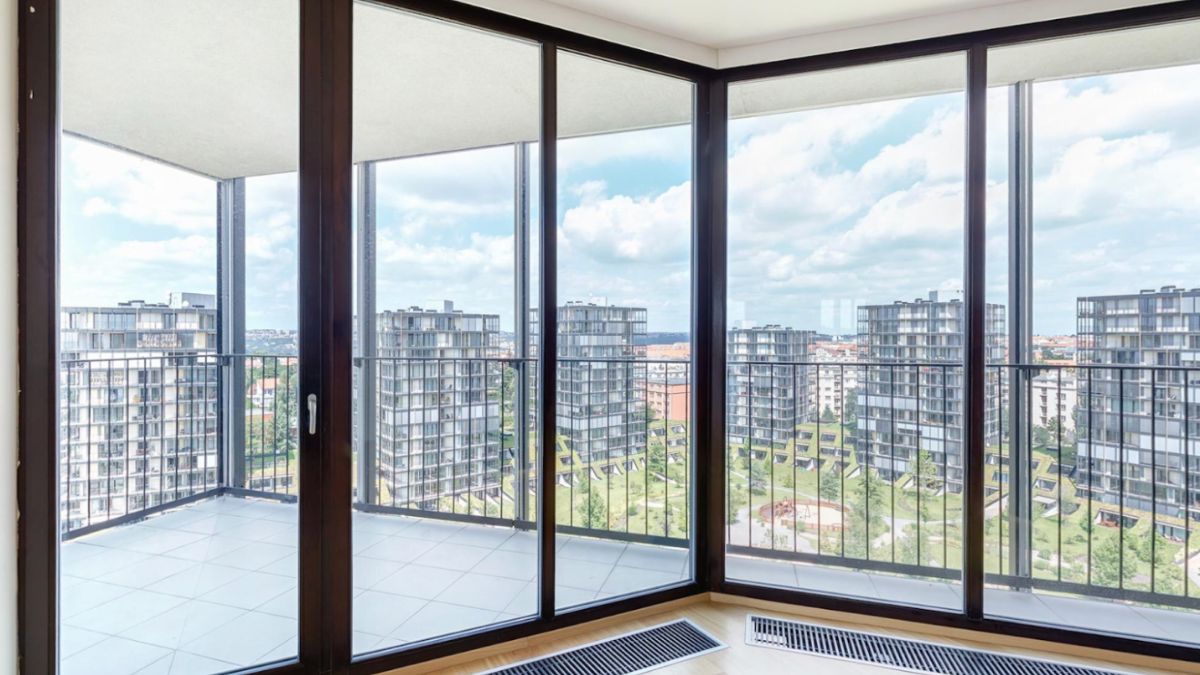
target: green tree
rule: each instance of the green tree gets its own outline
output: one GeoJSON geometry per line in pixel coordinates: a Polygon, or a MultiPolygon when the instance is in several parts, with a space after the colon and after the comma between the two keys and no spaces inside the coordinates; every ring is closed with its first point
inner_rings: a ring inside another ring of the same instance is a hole
{"type": "Polygon", "coordinates": [[[885,525],[884,513],[885,507],[885,496],[883,492],[883,481],[871,468],[863,465],[859,476],[849,484],[846,523],[846,557],[864,558],[868,556],[871,540],[881,532],[885,525]]]}
{"type": "Polygon", "coordinates": [[[836,470],[825,471],[821,477],[819,488],[819,496],[822,501],[835,502],[839,500],[841,489],[841,483],[840,472],[836,470]]]}
{"type": "Polygon", "coordinates": [[[836,416],[834,412],[827,403],[822,413],[821,418],[823,422],[836,422],[836,416]]]}
{"type": "Polygon", "coordinates": [[[577,500],[576,511],[581,522],[581,526],[592,529],[608,529],[608,512],[603,491],[599,489],[594,489],[588,471],[581,471],[576,474],[579,478],[576,490],[577,500]]]}
{"type": "Polygon", "coordinates": [[[1131,550],[1131,544],[1128,540],[1133,538],[1127,536],[1126,553],[1133,553],[1122,562],[1122,551],[1118,532],[1105,532],[1098,537],[1099,541],[1094,547],[1092,555],[1092,577],[1093,583],[1100,586],[1115,587],[1129,583],[1133,579],[1135,572],[1134,562],[1137,558],[1137,550],[1131,550]]]}

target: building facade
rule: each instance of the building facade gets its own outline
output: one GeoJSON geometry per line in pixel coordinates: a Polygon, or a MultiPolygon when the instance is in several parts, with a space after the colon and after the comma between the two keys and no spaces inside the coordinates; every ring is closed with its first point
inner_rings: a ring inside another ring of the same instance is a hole
{"type": "Polygon", "coordinates": [[[217,348],[215,295],[172,292],[167,303],[148,303],[137,299],[111,306],[61,308],[60,339],[60,490],[62,528],[69,531],[191,496],[217,486],[219,371],[217,348]]]}
{"type": "Polygon", "coordinates": [[[646,449],[649,366],[645,361],[645,347],[637,344],[638,338],[646,334],[647,312],[646,308],[575,302],[558,307],[557,349],[558,353],[556,413],[560,461],[557,479],[559,483],[575,481],[578,470],[590,470],[595,478],[602,472],[638,470],[646,449]]]}
{"type": "Polygon", "coordinates": [[[1082,404],[1076,408],[1077,449],[1080,472],[1076,480],[1077,493],[1110,504],[1119,504],[1123,494],[1125,507],[1183,520],[1200,517],[1200,473],[1193,458],[1189,467],[1185,455],[1184,439],[1192,438],[1191,457],[1195,458],[1200,429],[1200,315],[1200,290],[1169,286],[1128,294],[1078,298],[1078,391],[1082,404]],[[1189,468],[1191,487],[1190,517],[1185,511],[1189,468]]]}
{"type": "Polygon", "coordinates": [[[1030,379],[1029,384],[1032,398],[1030,402],[1032,417],[1030,421],[1034,426],[1049,430],[1057,424],[1065,432],[1073,432],[1075,428],[1075,419],[1078,402],[1077,379],[1074,372],[1056,369],[1036,375],[1030,379]]]}
{"type": "MultiPolygon", "coordinates": [[[[915,470],[920,451],[927,453],[949,492],[960,493],[964,476],[962,435],[963,415],[964,305],[958,298],[946,299],[934,291],[925,299],[859,307],[860,358],[868,365],[863,368],[857,400],[856,451],[859,463],[870,465],[886,480],[895,481],[915,470]]],[[[1004,360],[1006,336],[1003,305],[986,305],[987,363],[998,363],[1004,360]]],[[[987,446],[995,445],[999,437],[999,374],[989,369],[986,402],[985,435],[987,446]]]]}
{"type": "Polygon", "coordinates": [[[756,328],[735,328],[727,333],[727,386],[726,406],[728,443],[742,456],[752,452],[756,458],[766,455],[767,449],[783,449],[794,436],[797,424],[812,419],[815,414],[809,392],[810,380],[809,351],[814,332],[775,325],[756,328]]]}
{"type": "Polygon", "coordinates": [[[381,502],[428,510],[441,510],[441,500],[466,500],[474,511],[501,498],[502,469],[500,392],[505,362],[496,358],[495,347],[499,324],[499,315],[464,313],[447,300],[441,309],[411,308],[378,313],[376,321],[377,345],[376,408],[378,468],[381,502]]]}

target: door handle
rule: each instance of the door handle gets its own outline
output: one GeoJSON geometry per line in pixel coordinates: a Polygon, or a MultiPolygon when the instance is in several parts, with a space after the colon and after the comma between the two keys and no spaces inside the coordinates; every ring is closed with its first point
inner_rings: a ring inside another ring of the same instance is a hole
{"type": "Polygon", "coordinates": [[[316,435],[317,415],[317,394],[310,394],[307,396],[308,418],[308,431],[309,435],[316,435]]]}

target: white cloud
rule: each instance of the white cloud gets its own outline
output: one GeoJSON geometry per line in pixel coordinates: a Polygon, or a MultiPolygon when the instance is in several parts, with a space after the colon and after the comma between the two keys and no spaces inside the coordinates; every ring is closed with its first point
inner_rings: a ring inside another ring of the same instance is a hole
{"type": "Polygon", "coordinates": [[[607,196],[604,182],[592,181],[575,187],[572,191],[580,197],[580,204],[566,211],[560,229],[559,246],[564,256],[586,256],[602,262],[621,263],[651,263],[687,261],[691,239],[691,181],[671,187],[664,192],[652,196],[632,197],[625,195],[607,196]]]}
{"type": "Polygon", "coordinates": [[[70,182],[69,189],[79,194],[85,200],[83,214],[88,217],[105,214],[115,214],[133,222],[188,232],[214,231],[216,226],[216,185],[214,181],[173,167],[93,143],[71,139],[64,143],[65,155],[65,179],[70,182]]]}

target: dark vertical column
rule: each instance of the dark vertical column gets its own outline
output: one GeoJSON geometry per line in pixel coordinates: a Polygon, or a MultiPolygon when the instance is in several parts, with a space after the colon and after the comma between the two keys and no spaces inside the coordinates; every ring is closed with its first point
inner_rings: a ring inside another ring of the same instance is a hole
{"type": "Polygon", "coordinates": [[[1011,574],[1025,579],[1031,575],[1032,504],[1030,428],[1031,422],[1028,415],[1029,382],[1033,375],[1031,370],[1019,365],[1031,363],[1032,333],[1032,236],[1032,159],[1031,81],[1015,83],[1010,89],[1009,124],[1009,237],[1008,352],[1011,366],[1008,403],[1011,456],[1009,468],[1010,488],[1008,509],[1010,521],[1009,559],[1011,574]]]}
{"type": "Polygon", "coordinates": [[[692,312],[694,397],[690,414],[695,431],[695,461],[693,465],[696,522],[695,559],[697,582],[711,590],[718,590],[724,581],[725,558],[726,442],[726,278],[727,83],[718,77],[697,83],[694,129],[693,188],[694,220],[692,268],[693,283],[692,312]]]}
{"type": "Polygon", "coordinates": [[[300,451],[299,584],[300,656],[307,667],[323,671],[344,672],[351,656],[351,576],[350,564],[352,313],[351,135],[352,3],[335,0],[301,0],[300,35],[299,270],[299,384],[301,415],[300,451]]]}
{"type": "Polygon", "coordinates": [[[556,195],[557,187],[556,164],[557,136],[557,47],[551,43],[542,43],[541,90],[540,169],[541,181],[540,226],[541,254],[538,334],[540,359],[538,366],[539,384],[538,439],[540,474],[537,480],[538,490],[539,579],[540,583],[539,605],[541,618],[548,621],[555,615],[555,501],[557,330],[557,268],[556,234],[557,212],[556,195]]]}
{"type": "Polygon", "coordinates": [[[218,406],[221,415],[220,434],[221,462],[218,468],[218,481],[224,487],[247,487],[245,483],[245,352],[245,180],[241,178],[221,180],[217,185],[218,205],[218,342],[220,351],[225,357],[221,370],[222,380],[219,393],[224,403],[218,406]]]}
{"type": "Polygon", "coordinates": [[[378,366],[377,356],[376,297],[376,236],[377,214],[375,162],[364,162],[358,164],[357,197],[357,332],[359,344],[359,356],[355,391],[358,416],[355,429],[357,454],[357,504],[374,504],[377,498],[376,492],[377,452],[378,438],[374,432],[377,409],[376,393],[374,388],[378,366]]]}
{"type": "Polygon", "coordinates": [[[529,380],[527,362],[529,355],[529,322],[530,318],[529,287],[531,247],[529,227],[530,222],[529,162],[528,143],[514,143],[514,245],[515,293],[514,320],[515,343],[513,420],[514,432],[514,521],[528,521],[529,468],[529,380]]]}
{"type": "Polygon", "coordinates": [[[963,432],[965,481],[964,504],[965,511],[963,595],[964,611],[970,620],[980,620],[983,614],[984,558],[984,485],[986,389],[986,298],[985,294],[986,218],[986,144],[987,52],[985,47],[977,44],[967,51],[966,132],[965,294],[964,427],[963,432]]]}
{"type": "Polygon", "coordinates": [[[18,331],[21,339],[18,360],[18,500],[20,515],[18,523],[18,653],[23,673],[57,673],[58,636],[57,547],[59,530],[57,414],[58,348],[57,241],[58,228],[57,195],[58,148],[57,3],[53,0],[26,0],[8,9],[19,13],[18,155],[17,220],[18,331]]]}

